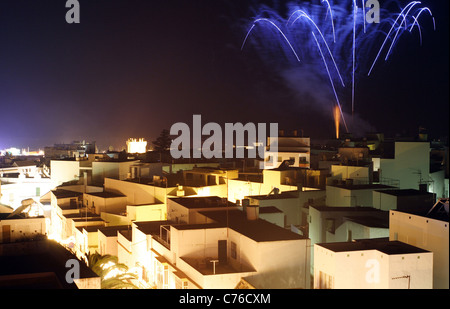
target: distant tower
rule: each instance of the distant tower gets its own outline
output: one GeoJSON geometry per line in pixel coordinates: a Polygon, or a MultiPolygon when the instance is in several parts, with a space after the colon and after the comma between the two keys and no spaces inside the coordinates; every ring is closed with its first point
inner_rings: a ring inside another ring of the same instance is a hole
{"type": "Polygon", "coordinates": [[[137,139],[136,139],[131,138],[127,140],[127,152],[130,153],[146,153],[147,141],[146,142],[143,138],[137,139]]]}

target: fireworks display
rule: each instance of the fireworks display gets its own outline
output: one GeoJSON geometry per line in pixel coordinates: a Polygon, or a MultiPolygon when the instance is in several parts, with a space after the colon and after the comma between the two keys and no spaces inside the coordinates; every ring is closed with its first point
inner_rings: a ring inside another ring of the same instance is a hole
{"type": "MultiPolygon", "coordinates": [[[[370,76],[379,62],[388,60],[402,36],[409,33],[417,32],[420,44],[422,44],[422,27],[429,26],[435,29],[435,21],[430,9],[418,1],[412,1],[403,6],[395,1],[384,2],[381,8],[376,0],[352,0],[335,2],[325,0],[301,3],[291,3],[286,6],[290,14],[283,17],[271,8],[261,7],[259,14],[251,24],[242,43],[242,51],[250,43],[273,57],[285,56],[290,62],[289,66],[283,69],[291,76],[297,76],[294,87],[308,91],[322,92],[324,88],[316,84],[324,84],[324,76],[328,81],[328,92],[331,88],[334,104],[339,110],[343,124],[348,133],[348,128],[343,109],[351,110],[352,116],[355,110],[355,93],[358,77],[363,75],[370,76]],[[347,93],[351,93],[351,102],[342,103],[340,97],[347,93]],[[315,82],[314,88],[309,86],[315,82]]],[[[324,101],[330,101],[329,97],[324,101]]],[[[317,98],[318,94],[313,95],[317,98]]]]}

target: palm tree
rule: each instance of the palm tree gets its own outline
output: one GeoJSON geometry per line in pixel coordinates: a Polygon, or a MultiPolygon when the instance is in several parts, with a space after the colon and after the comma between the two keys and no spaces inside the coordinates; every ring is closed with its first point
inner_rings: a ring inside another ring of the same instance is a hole
{"type": "Polygon", "coordinates": [[[137,289],[137,287],[128,280],[133,279],[137,279],[137,275],[132,273],[128,273],[128,267],[122,263],[118,263],[118,257],[111,255],[101,255],[97,252],[93,254],[87,253],[86,258],[88,263],[88,267],[92,269],[97,275],[101,277],[101,289],[137,289]]]}

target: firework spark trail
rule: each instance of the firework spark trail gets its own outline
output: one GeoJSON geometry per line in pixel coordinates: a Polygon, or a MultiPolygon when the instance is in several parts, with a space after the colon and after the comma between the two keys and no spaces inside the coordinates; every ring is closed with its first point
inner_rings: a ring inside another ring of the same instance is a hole
{"type": "Polygon", "coordinates": [[[422,45],[422,35],[420,25],[418,21],[418,20],[420,16],[423,11],[427,11],[430,15],[432,17],[433,23],[433,27],[435,31],[435,25],[434,18],[432,15],[431,10],[427,7],[424,8],[420,9],[420,10],[415,17],[413,15],[414,21],[410,29],[409,28],[409,32],[411,32],[415,24],[416,26],[417,24],[418,32],[419,30],[420,45],[422,45]]]}
{"type": "Polygon", "coordinates": [[[357,9],[356,0],[353,0],[353,37],[352,58],[352,116],[354,113],[354,99],[355,93],[354,95],[355,89],[355,71],[356,51],[356,21],[357,9]]]}
{"type": "Polygon", "coordinates": [[[336,43],[335,29],[334,26],[333,16],[331,6],[328,0],[321,0],[321,3],[325,2],[326,4],[327,2],[328,10],[330,13],[330,17],[331,25],[333,33],[333,42],[336,43]]]}
{"type": "Polygon", "coordinates": [[[409,8],[405,14],[401,14],[401,15],[403,18],[401,22],[393,39],[389,49],[386,55],[385,60],[387,60],[396,41],[397,37],[402,27],[403,22],[405,25],[405,30],[407,27],[407,19],[408,15],[413,7],[418,4],[420,4],[420,2],[416,1],[418,2],[413,2],[413,3],[409,8]]]}
{"type": "Polygon", "coordinates": [[[299,13],[301,14],[291,23],[291,27],[299,18],[303,17],[307,18],[307,20],[311,22],[319,33],[324,43],[333,62],[336,69],[338,75],[341,81],[343,87],[345,87],[345,85],[340,72],[334,58],[332,53],[330,50],[329,46],[326,41],[322,33],[316,23],[312,20],[310,16],[303,11],[302,10],[298,10],[291,14],[290,18],[288,20],[288,24],[290,19],[294,14],[299,13]]]}
{"type": "Polygon", "coordinates": [[[255,26],[257,22],[259,22],[264,21],[269,23],[277,29],[278,31],[283,37],[287,43],[297,59],[300,63],[300,60],[298,56],[290,42],[285,35],[281,29],[274,23],[270,20],[265,18],[261,18],[256,20],[255,19],[254,23],[248,32],[243,43],[241,47],[241,51],[242,50],[245,44],[248,37],[255,26]]]}
{"type": "MultiPolygon", "coordinates": [[[[374,66],[378,59],[387,41],[390,37],[390,35],[392,31],[395,27],[396,26],[398,21],[401,16],[404,16],[403,12],[411,6],[414,6],[419,3],[421,3],[417,1],[413,1],[415,2],[411,2],[407,5],[405,7],[400,13],[394,22],[386,36],[372,64],[372,65],[369,70],[367,75],[369,76],[371,73],[374,67],[374,66]]],[[[402,26],[398,27],[401,28],[401,27],[402,26]]]]}
{"type": "Polygon", "coordinates": [[[333,91],[334,92],[338,107],[345,127],[347,132],[348,132],[348,128],[346,122],[345,123],[345,118],[343,114],[340,102],[337,94],[329,71],[328,66],[326,62],[318,41],[316,37],[312,31],[312,36],[313,36],[319,50],[321,56],[323,60],[326,70],[328,74],[333,91]]]}

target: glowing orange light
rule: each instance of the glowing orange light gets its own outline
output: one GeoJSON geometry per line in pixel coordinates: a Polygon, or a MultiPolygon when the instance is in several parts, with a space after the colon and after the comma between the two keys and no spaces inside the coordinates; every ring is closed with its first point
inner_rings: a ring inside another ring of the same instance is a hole
{"type": "Polygon", "coordinates": [[[339,132],[340,118],[340,114],[339,107],[336,105],[334,108],[333,114],[334,114],[335,129],[336,133],[336,139],[339,139],[339,132]]]}

